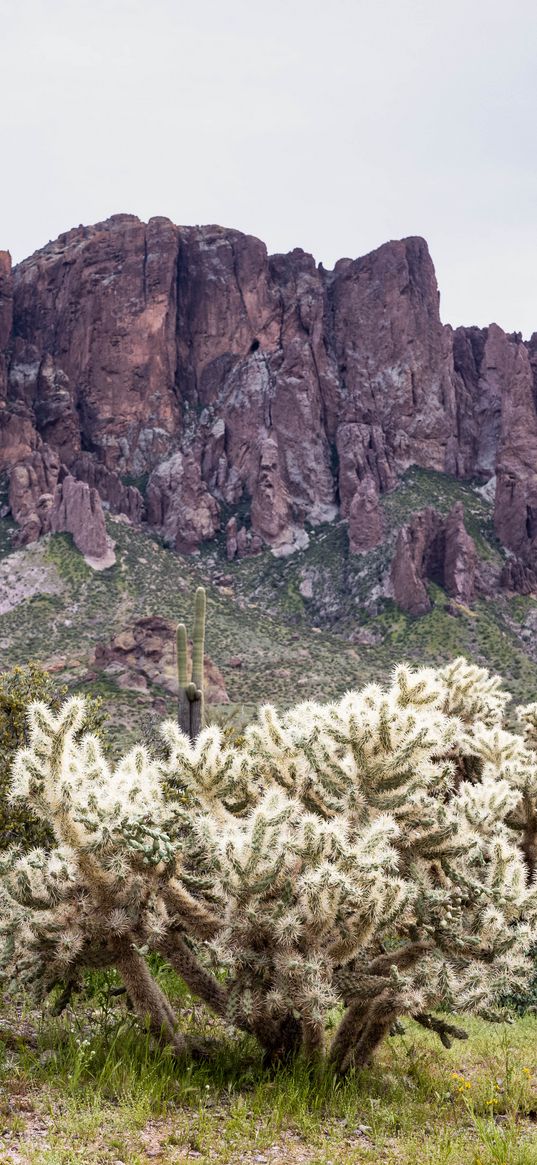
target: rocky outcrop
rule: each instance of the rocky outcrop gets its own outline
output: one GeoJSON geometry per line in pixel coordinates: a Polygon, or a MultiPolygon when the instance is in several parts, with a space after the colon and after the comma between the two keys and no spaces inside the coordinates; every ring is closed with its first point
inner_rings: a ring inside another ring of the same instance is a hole
{"type": "Polygon", "coordinates": [[[388,243],[357,261],[341,259],[326,280],[333,324],[333,345],[337,374],[333,383],[334,395],[327,400],[328,428],[337,436],[341,423],[359,425],[354,443],[361,449],[381,491],[391,487],[402,470],[413,464],[448,472],[457,472],[456,403],[451,334],[440,322],[438,290],[433,265],[424,239],[414,238],[388,243]]]}
{"type": "Polygon", "coordinates": [[[166,542],[178,551],[191,552],[203,541],[212,538],[219,527],[218,506],[202,478],[199,464],[191,453],[176,453],[157,468],[150,477],[147,490],[147,511],[149,522],[160,530],[166,542]]]}
{"type": "Polygon", "coordinates": [[[271,257],[258,239],[216,226],[178,227],[161,217],[144,224],[132,215],[116,215],[106,222],[70,231],[10,271],[9,256],[0,254],[0,472],[26,463],[46,445],[71,475],[97,490],[104,504],[136,523],[147,519],[175,548],[190,552],[227,524],[229,556],[239,556],[263,545],[284,554],[306,543],[306,528],[341,515],[348,523],[351,552],[361,553],[382,539],[378,496],[393,489],[410,464],[486,482],[496,476],[496,527],[500,538],[522,564],[533,570],[537,481],[537,336],[527,344],[497,327],[452,329],[441,324],[436,276],[425,242],[419,237],[390,242],[360,260],[342,259],[328,272],[301,250],[271,257]],[[145,507],[141,490],[148,481],[145,507]]]}
{"type": "Polygon", "coordinates": [[[533,375],[527,347],[518,339],[501,343],[498,364],[503,357],[502,375],[503,386],[500,435],[496,462],[495,529],[502,543],[516,555],[524,565],[537,569],[537,415],[535,410],[533,375]]]}
{"type": "Polygon", "coordinates": [[[505,564],[501,572],[500,585],[503,589],[520,594],[525,595],[537,594],[537,571],[515,558],[509,558],[505,564]]]}
{"type": "Polygon", "coordinates": [[[107,535],[102,505],[97,491],[83,482],[78,481],[68,474],[56,487],[52,504],[48,517],[48,528],[53,533],[67,532],[72,535],[75,545],[90,562],[101,562],[107,566],[112,565],[115,560],[112,541],[107,535]]]}
{"type": "Polygon", "coordinates": [[[25,460],[37,446],[38,440],[33,415],[24,403],[13,399],[8,392],[9,359],[13,340],[13,279],[10,254],[5,251],[0,251],[0,474],[25,460]]]}
{"type": "Polygon", "coordinates": [[[226,527],[226,552],[228,560],[245,557],[259,553],[263,549],[263,544],[259,535],[255,534],[244,526],[239,526],[237,518],[234,516],[228,520],[226,527]]]}
{"type": "Polygon", "coordinates": [[[142,474],[169,453],[178,428],[179,408],[175,392],[176,300],[178,232],[166,219],[153,219],[147,226],[131,215],[117,215],[104,224],[70,231],[15,268],[14,336],[10,386],[11,398],[32,408],[37,429],[69,468],[82,449],[93,450],[106,467],[118,473],[142,474]]]}
{"type": "Polygon", "coordinates": [[[17,545],[25,545],[35,541],[50,529],[50,514],[54,495],[61,471],[60,461],[57,453],[45,444],[10,470],[8,499],[13,518],[18,523],[19,529],[16,541],[17,545]]]}
{"type": "Polygon", "coordinates": [[[123,482],[118,474],[108,469],[91,454],[84,452],[79,455],[71,467],[72,475],[79,480],[84,481],[98,492],[101,499],[114,514],[123,514],[135,525],[140,524],[144,517],[145,507],[143,496],[137,487],[123,482]]]}
{"type": "Polygon", "coordinates": [[[399,533],[390,572],[393,596],[397,604],[410,615],[417,616],[427,613],[432,607],[426,585],[428,581],[437,583],[457,602],[468,604],[475,596],[477,557],[474,542],[465,529],[463,505],[457,502],[446,518],[430,507],[413,515],[411,521],[402,527],[399,533]]]}
{"type": "Polygon", "coordinates": [[[350,503],[348,511],[349,545],[352,553],[358,553],[367,551],[375,547],[382,542],[383,534],[383,522],[377,486],[372,476],[365,476],[357,487],[350,503]]]}
{"type": "MultiPolygon", "coordinates": [[[[93,669],[107,671],[122,688],[145,689],[150,685],[155,685],[172,694],[178,694],[177,668],[175,651],[176,631],[175,624],[159,616],[147,616],[127,625],[109,642],[96,646],[93,669]]],[[[229,702],[222,674],[214,662],[205,654],[204,659],[204,683],[205,697],[208,704],[224,704],[229,702]]],[[[189,657],[192,648],[188,645],[189,657]]]]}
{"type": "Polygon", "coordinates": [[[441,518],[433,509],[429,508],[414,515],[410,522],[402,527],[398,536],[390,573],[395,602],[405,611],[412,616],[422,615],[430,611],[432,606],[428,593],[426,583],[433,575],[436,582],[441,574],[442,551],[439,545],[442,522],[441,518]]]}
{"type": "Polygon", "coordinates": [[[467,604],[474,600],[476,588],[476,577],[478,562],[475,544],[465,527],[464,516],[464,508],[461,502],[457,502],[448,515],[444,525],[443,586],[449,596],[462,603],[467,604]]]}

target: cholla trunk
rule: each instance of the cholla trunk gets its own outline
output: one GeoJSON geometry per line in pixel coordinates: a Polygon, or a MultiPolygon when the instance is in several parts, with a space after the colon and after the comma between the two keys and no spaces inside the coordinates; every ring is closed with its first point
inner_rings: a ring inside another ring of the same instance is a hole
{"type": "Polygon", "coordinates": [[[257,1020],[252,1024],[251,1031],[260,1043],[264,1053],[263,1059],[266,1066],[275,1066],[280,1063],[286,1063],[300,1052],[302,1044],[302,1027],[300,1022],[291,1015],[288,1015],[278,1023],[268,1019],[257,1020]]]}
{"type": "Polygon", "coordinates": [[[349,1006],[337,1030],[332,1046],[330,1059],[336,1071],[343,1076],[352,1066],[363,1067],[369,1063],[375,1050],[388,1033],[399,1012],[392,994],[385,991],[365,1005],[363,1001],[349,1006]]]}
{"type": "MultiPolygon", "coordinates": [[[[366,1000],[362,998],[349,1005],[336,1032],[331,1051],[331,1060],[338,1072],[345,1073],[351,1065],[364,1066],[369,1062],[378,1044],[385,1038],[398,1014],[397,1002],[389,990],[385,990],[366,1000]]],[[[404,945],[397,950],[384,952],[371,962],[369,969],[371,975],[385,975],[391,966],[396,966],[400,970],[405,970],[416,964],[422,955],[432,949],[429,941],[420,940],[404,945]]]]}
{"type": "Polygon", "coordinates": [[[325,1033],[323,1023],[308,1019],[303,1019],[302,1024],[302,1051],[305,1057],[309,1060],[315,1059],[323,1055],[325,1044],[325,1033]]]}
{"type": "Polygon", "coordinates": [[[177,1018],[168,1000],[152,976],[143,957],[131,948],[121,953],[115,962],[135,1010],[142,1019],[149,1019],[150,1030],[158,1039],[171,1045],[177,1054],[182,1055],[186,1052],[187,1046],[184,1036],[178,1031],[177,1018]]]}
{"type": "Polygon", "coordinates": [[[527,794],[524,798],[524,807],[526,820],[526,824],[522,838],[522,848],[529,874],[530,880],[534,878],[537,865],[537,814],[530,798],[527,794]]]}
{"type": "Polygon", "coordinates": [[[199,962],[182,937],[174,936],[173,942],[166,942],[160,945],[160,952],[183,979],[191,991],[206,1002],[215,1013],[224,1018],[227,1016],[228,994],[225,987],[199,962]]]}

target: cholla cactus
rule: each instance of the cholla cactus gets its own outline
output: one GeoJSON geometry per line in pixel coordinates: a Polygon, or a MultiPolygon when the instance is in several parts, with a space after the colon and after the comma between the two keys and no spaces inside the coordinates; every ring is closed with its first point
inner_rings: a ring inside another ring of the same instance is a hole
{"type": "Polygon", "coordinates": [[[7,852],[0,867],[0,936],[3,943],[3,970],[14,984],[24,984],[40,998],[59,980],[75,980],[86,967],[118,967],[133,1002],[143,1016],[148,1015],[155,1032],[164,1031],[178,1051],[184,1047],[171,1009],[150,974],[139,949],[154,944],[165,931],[165,912],[158,891],[158,878],[172,854],[167,828],[170,815],[161,793],[158,771],[143,748],[134,748],[114,770],[108,766],[96,737],[88,733],[77,739],[84,725],[88,705],[80,698],[70,699],[56,717],[44,704],[33,704],[30,716],[30,747],[18,752],[13,770],[12,798],[24,798],[51,829],[57,844],[48,852],[38,849],[22,854],[16,849],[7,852]]]}
{"type": "Polygon", "coordinates": [[[525,737],[507,731],[503,721],[506,698],[496,678],[460,660],[441,670],[398,668],[388,688],[372,685],[331,704],[303,703],[283,716],[266,706],[245,733],[240,747],[225,747],[217,727],[204,729],[194,742],[171,721],[162,726],[163,747],[155,758],[142,748],[134,749],[112,770],[93,736],[80,734],[84,701],[70,701],[56,718],[42,704],[32,707],[30,747],[19,754],[13,772],[13,797],[24,797],[52,828],[58,848],[6,856],[0,883],[0,961],[11,980],[32,983],[43,994],[52,983],[94,965],[117,965],[139,1011],[181,1051],[184,1047],[172,1010],[148,974],[142,950],[163,953],[191,987],[221,1018],[257,1036],[269,1059],[296,1053],[316,1056],[323,1050],[327,1009],[339,1004],[343,1010],[330,1053],[339,1072],[366,1061],[400,1015],[411,1014],[447,1042],[462,1033],[432,1013],[445,1009],[490,1014],[498,998],[527,977],[526,950],[534,937],[537,897],[533,882],[537,812],[537,755],[534,750],[534,708],[522,711],[525,737]]]}

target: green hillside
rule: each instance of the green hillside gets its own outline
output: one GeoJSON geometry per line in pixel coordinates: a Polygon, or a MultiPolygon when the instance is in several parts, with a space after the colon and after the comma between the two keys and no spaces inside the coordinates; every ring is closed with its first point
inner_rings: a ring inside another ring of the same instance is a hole
{"type": "Polygon", "coordinates": [[[493,599],[479,598],[471,609],[449,602],[441,589],[431,584],[432,612],[416,620],[404,615],[383,592],[398,529],[413,512],[429,504],[446,513],[457,499],[464,503],[466,526],[474,538],[481,558],[492,566],[500,564],[503,553],[494,535],[491,506],[477,489],[443,475],[411,469],[397,491],[383,498],[387,534],[383,546],[365,555],[349,555],[346,526],[342,521],[310,529],[310,546],[288,558],[276,558],[269,552],[239,562],[227,563],[223,537],[190,558],[167,550],[156,538],[109,517],[109,530],[116,543],[117,565],[99,574],[89,568],[67,535],[52,535],[21,551],[11,550],[9,521],[0,521],[0,650],[3,670],[33,657],[44,662],[75,690],[90,683],[104,695],[114,695],[114,713],[120,733],[134,734],[157,695],[173,711],[174,699],[156,684],[146,693],[119,689],[112,675],[92,671],[94,649],[141,615],[159,614],[174,620],[190,618],[193,589],[202,581],[208,588],[207,652],[221,669],[232,705],[291,702],[306,696],[324,699],[338,696],[350,686],[383,677],[399,659],[433,664],[462,653],[502,674],[518,699],[537,699],[537,602],[529,598],[500,596],[493,599]]]}

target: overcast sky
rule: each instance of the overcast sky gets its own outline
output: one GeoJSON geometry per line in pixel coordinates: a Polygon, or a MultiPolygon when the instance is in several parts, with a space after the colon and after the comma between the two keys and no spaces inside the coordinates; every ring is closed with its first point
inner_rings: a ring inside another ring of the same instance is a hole
{"type": "Polygon", "coordinates": [[[116,212],[132,212],[144,219],[161,213],[179,224],[218,223],[260,236],[274,252],[301,246],[329,267],[341,256],[356,257],[393,238],[419,233],[428,239],[440,286],[442,318],[447,322],[485,325],[492,321],[528,336],[537,326],[537,2],[529,0],[245,0],[0,0],[0,243],[18,260],[74,225],[98,221],[116,212]]]}

